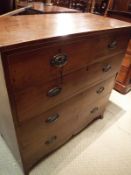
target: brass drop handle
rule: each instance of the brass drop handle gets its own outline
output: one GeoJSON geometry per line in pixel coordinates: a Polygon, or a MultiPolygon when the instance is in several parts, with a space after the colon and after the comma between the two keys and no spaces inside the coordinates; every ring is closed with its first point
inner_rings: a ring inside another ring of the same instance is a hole
{"type": "Polygon", "coordinates": [[[50,89],[47,94],[49,97],[57,96],[59,93],[60,95],[60,93],[62,89],[61,87],[55,87],[51,89],[50,89]]]}
{"type": "Polygon", "coordinates": [[[105,72],[109,72],[107,71],[111,70],[112,66],[109,64],[107,64],[103,66],[102,71],[105,72]]]}
{"type": "Polygon", "coordinates": [[[45,122],[48,123],[52,123],[56,121],[59,117],[59,114],[57,113],[53,115],[48,117],[45,122]]]}
{"type": "Polygon", "coordinates": [[[56,140],[57,138],[57,136],[52,136],[52,137],[48,139],[45,143],[47,145],[53,144],[56,140]]]}
{"type": "Polygon", "coordinates": [[[63,53],[61,53],[56,55],[51,59],[51,60],[50,64],[53,66],[58,67],[62,67],[68,62],[68,58],[67,54],[63,53]]]}
{"type": "Polygon", "coordinates": [[[101,87],[97,90],[96,89],[97,94],[101,94],[104,90],[105,88],[103,86],[101,87]]]}
{"type": "Polygon", "coordinates": [[[118,43],[117,42],[115,39],[113,42],[112,40],[112,42],[108,44],[108,48],[111,49],[115,49],[116,48],[118,43]]]}
{"type": "Polygon", "coordinates": [[[94,107],[90,112],[92,114],[98,111],[100,109],[98,107],[94,107]]]}

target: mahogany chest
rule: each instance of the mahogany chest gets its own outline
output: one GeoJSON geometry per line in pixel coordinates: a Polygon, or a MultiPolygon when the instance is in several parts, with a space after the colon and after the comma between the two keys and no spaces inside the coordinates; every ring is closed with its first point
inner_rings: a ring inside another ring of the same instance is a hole
{"type": "MultiPolygon", "coordinates": [[[[131,90],[131,38],[130,40],[127,49],[126,54],[124,55],[120,70],[116,78],[115,87],[116,90],[123,94],[125,94],[129,91],[131,90]]],[[[119,1],[117,0],[112,2],[112,6],[109,8],[108,12],[108,16],[121,20],[126,21],[131,23],[131,0],[123,0],[119,1]]]]}
{"type": "Polygon", "coordinates": [[[1,134],[7,143],[15,157],[26,174],[31,168],[41,159],[59,147],[83,129],[96,118],[102,118],[106,106],[113,86],[115,77],[120,67],[121,62],[127,47],[131,32],[131,27],[129,23],[116,20],[105,17],[96,16],[88,13],[86,14],[69,14],[41,15],[25,16],[6,17],[0,18],[1,35],[0,36],[0,82],[1,86],[0,91],[0,130],[1,134]]]}

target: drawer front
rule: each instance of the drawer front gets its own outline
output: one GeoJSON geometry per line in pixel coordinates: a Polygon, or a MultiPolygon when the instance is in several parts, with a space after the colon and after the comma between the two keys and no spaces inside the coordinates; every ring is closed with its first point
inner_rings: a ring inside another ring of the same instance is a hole
{"type": "Polygon", "coordinates": [[[56,124],[46,124],[49,126],[45,127],[44,124],[45,120],[40,120],[40,125],[36,122],[32,125],[32,129],[28,124],[28,129],[27,126],[23,126],[23,128],[20,128],[19,135],[22,145],[21,144],[24,161],[28,167],[29,167],[36,162],[41,158],[46,155],[50,153],[57,148],[63,144],[74,135],[78,133],[92,121],[99,116],[102,115],[108,100],[109,96],[110,95],[107,95],[91,104],[88,106],[85,104],[88,103],[88,98],[84,96],[79,95],[70,101],[65,103],[66,107],[64,105],[64,109],[59,108],[63,119],[63,121],[59,122],[59,118],[56,122],[56,124]],[[30,134],[30,136],[26,136],[30,134]]]}
{"type": "Polygon", "coordinates": [[[19,53],[14,55],[8,55],[9,71],[10,75],[13,86],[16,89],[22,89],[26,87],[31,87],[35,84],[40,85],[45,82],[52,80],[77,70],[87,66],[87,65],[98,61],[122,52],[124,53],[128,43],[129,35],[128,33],[120,35],[119,32],[112,33],[114,32],[103,35],[96,36],[83,39],[66,44],[66,42],[56,43],[49,47],[45,47],[31,51],[19,53]]]}
{"type": "Polygon", "coordinates": [[[76,116],[81,109],[81,105],[82,106],[86,105],[85,108],[94,102],[94,100],[98,100],[110,93],[114,85],[114,77],[112,77],[96,85],[93,87],[92,87],[87,90],[80,93],[79,94],[63,103],[60,104],[44,113],[39,116],[35,117],[35,118],[24,123],[17,127],[21,129],[22,127],[22,133],[24,136],[25,139],[27,137],[26,141],[23,142],[29,142],[29,144],[32,140],[30,136],[31,134],[35,135],[37,131],[37,129],[39,133],[39,129],[44,128],[47,130],[52,128],[53,127],[58,127],[64,122],[70,118],[66,116],[70,116],[70,114],[71,114],[76,116]],[[35,130],[32,130],[32,127],[33,129],[35,125],[35,130]],[[77,107],[80,106],[79,108],[77,107]],[[76,109],[75,107],[76,105],[76,109]]]}
{"type": "Polygon", "coordinates": [[[120,65],[121,59],[123,58],[123,54],[108,59],[102,62],[97,63],[89,66],[66,76],[64,76],[60,79],[43,84],[39,85],[40,86],[35,85],[31,87],[24,90],[18,91],[15,92],[15,101],[17,113],[17,115],[19,122],[22,122],[38,115],[63,102],[81,92],[94,85],[110,77],[115,74],[118,70],[120,65]]]}

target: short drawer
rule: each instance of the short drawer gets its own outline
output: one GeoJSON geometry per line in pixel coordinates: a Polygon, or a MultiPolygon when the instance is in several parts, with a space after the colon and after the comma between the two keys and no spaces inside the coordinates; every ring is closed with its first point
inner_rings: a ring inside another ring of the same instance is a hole
{"type": "Polygon", "coordinates": [[[93,36],[86,38],[77,39],[76,41],[72,41],[68,42],[64,39],[59,43],[55,43],[49,44],[53,46],[47,46],[40,48],[34,50],[17,53],[12,55],[8,55],[9,68],[9,72],[14,89],[22,89],[25,87],[31,87],[35,84],[40,85],[45,82],[56,79],[57,78],[78,70],[88,65],[98,61],[103,60],[108,57],[115,55],[119,53],[125,52],[129,38],[129,33],[122,34],[118,32],[111,32],[101,35],[93,36]]]}
{"type": "Polygon", "coordinates": [[[73,73],[62,77],[62,79],[57,79],[53,81],[43,84],[39,85],[35,85],[29,88],[25,88],[24,90],[19,91],[15,91],[15,100],[17,115],[18,121],[21,122],[25,121],[38,115],[61,103],[65,101],[79,93],[100,82],[116,74],[120,66],[120,63],[123,57],[123,54],[108,59],[102,62],[97,63],[89,66],[73,73]]]}
{"type": "Polygon", "coordinates": [[[80,95],[67,102],[61,106],[57,108],[55,108],[59,110],[60,118],[54,123],[46,123],[47,126],[45,126],[45,118],[40,118],[40,120],[36,122],[37,121],[32,121],[32,122],[22,126],[22,127],[18,129],[19,135],[19,137],[21,141],[21,146],[23,154],[24,162],[26,162],[29,167],[36,162],[42,157],[50,153],[57,148],[66,142],[66,141],[79,132],[85,127],[92,121],[96,118],[100,117],[103,113],[109,97],[109,94],[101,98],[88,106],[87,103],[88,103],[88,99],[87,95],[83,94],[85,95],[80,95]]]}

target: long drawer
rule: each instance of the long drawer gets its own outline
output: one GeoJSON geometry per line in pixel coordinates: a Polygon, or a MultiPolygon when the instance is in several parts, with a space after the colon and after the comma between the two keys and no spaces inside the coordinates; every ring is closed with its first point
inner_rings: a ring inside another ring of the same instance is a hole
{"type": "Polygon", "coordinates": [[[107,93],[108,95],[111,91],[114,85],[114,77],[112,77],[96,85],[95,86],[90,88],[87,90],[80,93],[74,97],[70,99],[65,102],[60,104],[44,113],[43,113],[40,115],[35,117],[35,118],[28,121],[18,126],[18,128],[22,128],[23,129],[22,133],[23,134],[25,139],[27,136],[27,140],[24,141],[25,143],[30,142],[30,136],[31,134],[35,134],[38,129],[38,132],[40,127],[41,129],[41,126],[48,130],[49,129],[55,126],[56,128],[57,126],[55,125],[61,125],[61,122],[65,122],[69,118],[65,116],[68,116],[69,114],[74,115],[77,115],[79,110],[83,111],[85,111],[81,109],[81,105],[82,106],[86,105],[85,108],[87,107],[94,102],[95,99],[96,101],[106,96],[107,93]],[[73,106],[79,106],[79,108],[77,107],[73,109],[73,106]],[[32,129],[34,126],[34,124],[36,129],[32,130],[32,129]],[[69,110],[69,109],[72,110],[70,112],[69,110]],[[68,109],[68,110],[66,110],[67,107],[68,109]],[[68,111],[70,113],[66,112],[68,111]],[[77,105],[78,104],[80,105],[77,105]]]}
{"type": "Polygon", "coordinates": [[[43,84],[39,85],[35,85],[29,88],[25,88],[24,90],[14,92],[15,96],[15,101],[17,114],[19,122],[22,122],[38,115],[61,103],[65,101],[86,89],[110,77],[115,74],[118,71],[120,63],[123,57],[123,53],[122,55],[115,56],[101,62],[91,65],[73,73],[62,77],[63,78],[59,79],[43,84]]]}
{"type": "Polygon", "coordinates": [[[42,157],[48,154],[63,144],[74,135],[75,135],[79,132],[85,127],[92,121],[96,118],[100,117],[102,115],[109,98],[109,94],[107,94],[102,98],[95,100],[95,102],[89,105],[88,104],[88,95],[83,93],[74,98],[69,101],[58,107],[56,111],[58,112],[60,116],[56,121],[47,123],[45,122],[47,121],[45,117],[38,119],[40,120],[29,122],[29,123],[22,126],[22,127],[18,128],[19,137],[21,144],[22,148],[21,149],[23,153],[24,158],[23,156],[24,161],[28,167],[29,167],[39,160],[42,157]]]}
{"type": "Polygon", "coordinates": [[[26,87],[32,86],[35,84],[39,85],[42,83],[61,77],[61,74],[65,75],[69,73],[73,72],[86,66],[89,64],[99,61],[111,56],[121,53],[125,53],[126,48],[129,38],[129,33],[123,33],[123,35],[119,34],[119,32],[114,32],[114,31],[102,35],[92,36],[87,38],[81,39],[77,39],[77,41],[66,43],[64,40],[59,43],[52,43],[52,46],[44,46],[44,47],[29,51],[21,52],[16,53],[12,55],[8,55],[9,68],[9,72],[14,89],[22,89],[26,87]]]}

